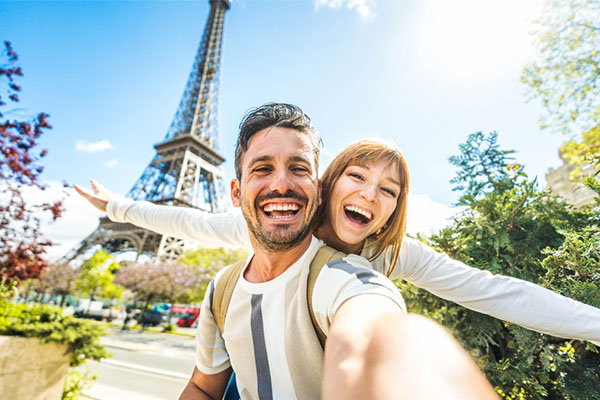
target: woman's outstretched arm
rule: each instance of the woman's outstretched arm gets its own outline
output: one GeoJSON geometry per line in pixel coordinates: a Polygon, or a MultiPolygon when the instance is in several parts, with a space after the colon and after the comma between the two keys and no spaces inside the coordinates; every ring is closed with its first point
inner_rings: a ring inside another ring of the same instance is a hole
{"type": "MultiPolygon", "coordinates": [[[[445,255],[414,239],[404,238],[398,262],[391,277],[393,279],[401,278],[444,299],[452,301],[472,310],[543,333],[559,337],[584,340],[600,345],[600,309],[582,303],[558,294],[533,283],[501,275],[495,275],[488,271],[470,267],[445,255]]],[[[372,262],[375,270],[381,270],[385,259],[385,253],[372,262]]]]}
{"type": "Polygon", "coordinates": [[[113,222],[129,223],[162,234],[186,240],[192,240],[208,246],[224,246],[251,249],[246,223],[238,209],[224,213],[210,213],[187,207],[163,206],[144,201],[137,201],[113,195],[101,185],[92,180],[93,194],[76,185],[75,189],[93,205],[102,211],[106,211],[108,216],[113,222]]]}

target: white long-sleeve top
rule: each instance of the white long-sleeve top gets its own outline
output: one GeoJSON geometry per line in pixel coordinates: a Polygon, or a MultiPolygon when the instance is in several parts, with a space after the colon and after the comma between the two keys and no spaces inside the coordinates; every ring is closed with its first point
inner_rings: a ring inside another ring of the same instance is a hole
{"type": "MultiPolygon", "coordinates": [[[[563,296],[530,282],[501,275],[495,275],[488,271],[470,267],[430,248],[417,240],[404,237],[398,261],[390,278],[403,279],[440,297],[457,303],[467,308],[540,332],[559,337],[584,340],[600,345],[600,309],[582,303],[563,296]]],[[[247,225],[239,209],[227,213],[217,214],[208,213],[190,208],[155,205],[151,203],[120,198],[109,201],[107,208],[108,217],[114,222],[127,222],[165,235],[198,242],[206,246],[224,246],[251,249],[247,225]]],[[[371,262],[373,269],[382,273],[388,269],[386,262],[390,258],[391,248],[387,248],[383,253],[371,262]]],[[[373,250],[366,245],[361,255],[369,259],[373,250]]]]}

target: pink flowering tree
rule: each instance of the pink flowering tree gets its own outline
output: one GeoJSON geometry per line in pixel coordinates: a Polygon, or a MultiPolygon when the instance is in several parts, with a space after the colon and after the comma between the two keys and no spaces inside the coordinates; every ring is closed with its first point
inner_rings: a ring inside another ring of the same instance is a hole
{"type": "Polygon", "coordinates": [[[60,306],[63,307],[66,297],[74,292],[76,288],[76,281],[82,272],[81,268],[74,268],[66,264],[62,264],[60,265],[52,265],[45,269],[40,276],[36,286],[37,290],[42,292],[61,296],[60,306]]]}
{"type": "Polygon", "coordinates": [[[207,274],[198,268],[181,263],[173,262],[169,263],[139,264],[133,263],[123,266],[115,276],[115,282],[131,291],[135,294],[136,298],[144,302],[143,310],[146,310],[149,304],[154,301],[161,300],[171,304],[171,310],[169,314],[168,321],[170,321],[172,316],[172,305],[187,296],[190,290],[199,286],[203,280],[207,279],[207,274]]]}

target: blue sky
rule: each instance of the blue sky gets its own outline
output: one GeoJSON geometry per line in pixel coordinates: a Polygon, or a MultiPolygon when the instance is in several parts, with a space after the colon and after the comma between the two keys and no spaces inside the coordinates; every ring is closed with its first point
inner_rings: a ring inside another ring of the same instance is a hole
{"type": "MultiPolygon", "coordinates": [[[[519,82],[521,69],[534,55],[529,33],[538,11],[535,0],[454,0],[235,0],[226,16],[220,91],[219,123],[221,152],[227,159],[224,169],[229,180],[233,175],[233,149],[239,121],[247,109],[271,100],[299,104],[311,117],[326,143],[321,164],[326,165],[333,155],[353,141],[375,136],[393,140],[403,149],[411,172],[412,224],[444,216],[457,198],[448,182],[455,172],[447,160],[473,131],[498,131],[501,145],[518,151],[517,157],[531,177],[537,175],[542,185],[547,168],[560,165],[557,153],[562,138],[539,130],[540,104],[525,102],[525,89],[519,82]]],[[[181,96],[207,18],[209,1],[0,1],[0,38],[12,41],[25,73],[19,113],[49,112],[54,129],[46,134],[41,144],[49,149],[44,177],[50,182],[86,183],[92,176],[116,192],[126,193],[154,155],[153,145],[163,139],[181,96]]],[[[95,228],[98,215],[77,200],[69,200],[70,213],[61,224],[48,230],[51,237],[68,247],[95,228]]]]}

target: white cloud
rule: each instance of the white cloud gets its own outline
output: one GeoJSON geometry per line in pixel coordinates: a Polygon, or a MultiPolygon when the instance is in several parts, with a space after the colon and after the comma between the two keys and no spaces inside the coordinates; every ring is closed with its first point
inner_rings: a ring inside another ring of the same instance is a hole
{"type": "Polygon", "coordinates": [[[54,181],[44,182],[47,186],[46,190],[40,190],[36,188],[26,188],[23,192],[24,199],[30,204],[38,204],[64,198],[63,204],[64,210],[61,217],[53,223],[48,213],[42,213],[40,230],[46,238],[53,242],[53,246],[47,248],[48,259],[52,261],[59,259],[88,235],[94,231],[98,225],[98,217],[103,214],[89,203],[89,202],[79,195],[71,188],[64,188],[61,183],[54,181]]]}
{"type": "Polygon", "coordinates": [[[432,234],[449,225],[452,217],[462,210],[460,208],[452,207],[445,204],[434,201],[424,194],[419,194],[409,193],[408,199],[407,222],[407,232],[411,234],[415,234],[419,233],[427,236],[432,234]]]}
{"type": "Polygon", "coordinates": [[[89,142],[82,140],[76,140],[75,147],[76,151],[81,152],[91,153],[104,151],[107,150],[115,148],[108,140],[102,140],[95,142],[89,142]]]}
{"type": "Polygon", "coordinates": [[[356,11],[363,20],[374,18],[375,14],[374,10],[376,5],[376,0],[315,0],[315,6],[318,10],[320,7],[325,6],[334,9],[340,9],[344,4],[346,8],[356,11]]]}
{"type": "Polygon", "coordinates": [[[119,164],[118,160],[114,159],[112,159],[104,163],[104,166],[109,168],[114,167],[119,165],[119,164]]]}

